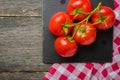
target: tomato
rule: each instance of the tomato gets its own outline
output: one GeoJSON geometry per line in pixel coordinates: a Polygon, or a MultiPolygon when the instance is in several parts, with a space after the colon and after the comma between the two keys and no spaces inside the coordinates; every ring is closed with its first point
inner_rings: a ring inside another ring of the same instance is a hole
{"type": "Polygon", "coordinates": [[[115,15],[113,11],[110,7],[105,6],[101,6],[100,9],[100,11],[96,11],[92,16],[91,19],[93,23],[93,25],[94,23],[96,27],[101,30],[106,30],[111,28],[115,20],[115,15]]]}
{"type": "Polygon", "coordinates": [[[67,11],[71,16],[74,20],[76,20],[80,21],[84,19],[88,14],[88,13],[92,11],[92,6],[90,2],[90,0],[71,0],[68,2],[67,11]]]}
{"type": "Polygon", "coordinates": [[[68,37],[58,37],[55,41],[55,42],[54,46],[56,51],[60,56],[65,57],[72,57],[76,52],[78,48],[77,44],[74,40],[70,40],[70,38],[68,37]]]}
{"type": "Polygon", "coordinates": [[[68,24],[72,24],[73,23],[71,19],[68,14],[67,14],[64,12],[58,12],[54,14],[51,18],[49,22],[49,29],[53,35],[54,34],[56,36],[65,36],[69,34],[72,29],[72,27],[68,27],[68,24]]]}
{"type": "Polygon", "coordinates": [[[86,45],[84,46],[92,44],[96,39],[96,34],[97,30],[96,29],[92,24],[93,23],[88,22],[87,25],[85,21],[83,24],[82,22],[81,26],[79,25],[77,25],[74,27],[73,34],[76,32],[76,33],[74,37],[75,41],[82,45],[86,45]],[[81,28],[78,28],[79,27],[81,28]],[[76,31],[76,30],[77,30],[78,31],[76,31]]]}

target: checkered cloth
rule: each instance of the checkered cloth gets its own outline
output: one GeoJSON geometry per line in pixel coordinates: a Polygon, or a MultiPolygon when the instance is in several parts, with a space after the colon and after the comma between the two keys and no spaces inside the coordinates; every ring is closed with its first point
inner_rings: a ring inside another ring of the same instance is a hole
{"type": "Polygon", "coordinates": [[[42,80],[120,80],[120,0],[115,0],[114,3],[114,7],[115,7],[114,11],[116,15],[116,19],[114,25],[114,32],[113,49],[113,62],[111,63],[62,63],[60,64],[56,63],[52,65],[47,73],[43,78],[42,80]]]}

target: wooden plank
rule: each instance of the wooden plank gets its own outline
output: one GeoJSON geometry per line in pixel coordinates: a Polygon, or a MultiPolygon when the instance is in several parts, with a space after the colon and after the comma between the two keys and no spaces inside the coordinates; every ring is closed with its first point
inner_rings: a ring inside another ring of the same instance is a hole
{"type": "Polygon", "coordinates": [[[42,78],[45,74],[44,72],[28,72],[30,73],[26,72],[17,72],[13,73],[9,72],[2,72],[4,73],[0,73],[0,80],[41,80],[42,78]]]}
{"type": "Polygon", "coordinates": [[[0,17],[0,71],[47,71],[48,69],[51,65],[47,65],[43,64],[42,59],[42,32],[41,17],[0,17]]]}
{"type": "Polygon", "coordinates": [[[0,16],[41,16],[41,10],[42,4],[42,0],[0,0],[0,16]]]}

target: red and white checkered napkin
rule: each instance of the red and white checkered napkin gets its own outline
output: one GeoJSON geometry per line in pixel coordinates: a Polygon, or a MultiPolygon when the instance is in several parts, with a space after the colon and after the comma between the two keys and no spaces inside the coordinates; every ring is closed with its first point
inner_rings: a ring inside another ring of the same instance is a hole
{"type": "Polygon", "coordinates": [[[114,26],[114,32],[113,49],[113,62],[111,63],[66,63],[58,64],[56,63],[51,66],[48,72],[43,78],[42,80],[120,80],[120,0],[115,0],[114,3],[115,10],[114,11],[116,14],[116,20],[114,26]]]}

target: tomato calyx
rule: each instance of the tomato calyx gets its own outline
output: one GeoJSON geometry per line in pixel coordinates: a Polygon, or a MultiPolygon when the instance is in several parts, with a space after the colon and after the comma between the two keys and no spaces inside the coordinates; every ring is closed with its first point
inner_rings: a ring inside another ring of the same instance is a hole
{"type": "Polygon", "coordinates": [[[65,23],[66,24],[61,25],[63,26],[63,29],[65,33],[65,35],[68,35],[68,28],[72,27],[76,25],[76,23],[72,24],[69,24],[67,20],[65,23]]]}
{"type": "Polygon", "coordinates": [[[68,22],[65,22],[65,24],[63,24],[63,29],[65,33],[66,36],[68,33],[68,26],[69,28],[68,22]]]}
{"type": "Polygon", "coordinates": [[[71,42],[75,42],[75,40],[70,36],[68,36],[67,39],[71,42]]]}
{"type": "Polygon", "coordinates": [[[82,8],[76,8],[75,11],[74,9],[72,13],[71,11],[71,15],[78,14],[84,14],[84,12],[82,12],[82,8]]]}
{"type": "Polygon", "coordinates": [[[79,32],[81,35],[84,35],[86,31],[86,28],[84,27],[80,27],[79,32]]]}
{"type": "Polygon", "coordinates": [[[99,15],[100,16],[97,21],[92,24],[95,25],[101,23],[105,24],[106,27],[107,25],[106,20],[107,16],[102,16],[100,12],[99,15]]]}
{"type": "Polygon", "coordinates": [[[88,12],[89,13],[81,11],[84,9],[80,8],[76,8],[76,9],[72,11],[70,15],[76,15],[72,18],[74,19],[81,14],[83,15],[88,14],[90,13],[88,12]]]}

